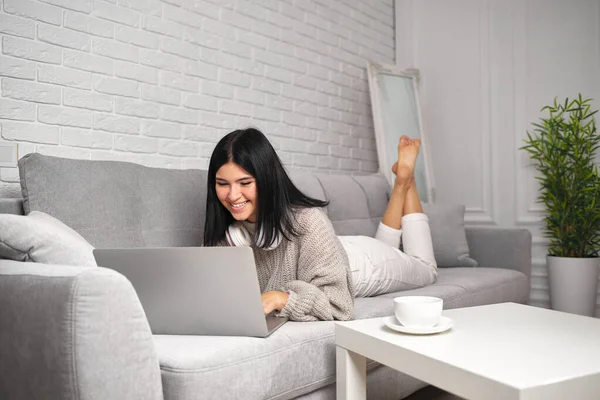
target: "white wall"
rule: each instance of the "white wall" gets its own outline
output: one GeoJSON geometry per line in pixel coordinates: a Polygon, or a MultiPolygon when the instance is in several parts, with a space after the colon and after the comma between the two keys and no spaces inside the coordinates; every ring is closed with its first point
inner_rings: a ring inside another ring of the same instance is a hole
{"type": "MultiPolygon", "coordinates": [[[[17,142],[19,156],[36,151],[44,154],[87,159],[116,159],[169,168],[205,168],[216,141],[232,129],[252,125],[266,131],[287,166],[350,173],[378,171],[365,67],[366,59],[387,63],[394,62],[394,23],[393,0],[161,0],[0,0],[0,46],[0,122],[2,142],[17,142]]],[[[19,196],[17,169],[0,168],[0,196],[19,196]]]]}
{"type": "Polygon", "coordinates": [[[423,114],[431,147],[436,188],[436,201],[467,204],[466,221],[468,225],[478,225],[527,228],[533,233],[533,254],[532,305],[548,306],[548,287],[545,261],[547,242],[541,231],[542,208],[536,201],[538,190],[535,173],[525,152],[519,149],[532,122],[539,122],[541,108],[557,98],[574,97],[579,93],[594,100],[593,107],[600,108],[600,0],[455,0],[448,2],[428,0],[399,0],[397,4],[397,61],[400,66],[420,68],[422,77],[421,94],[423,114]]]}

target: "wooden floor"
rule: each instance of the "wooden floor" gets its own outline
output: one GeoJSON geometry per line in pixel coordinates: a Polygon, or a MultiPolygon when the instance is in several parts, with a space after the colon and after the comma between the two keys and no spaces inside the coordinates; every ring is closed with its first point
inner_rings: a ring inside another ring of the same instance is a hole
{"type": "Polygon", "coordinates": [[[428,386],[420,390],[405,398],[404,400],[465,400],[462,398],[454,395],[432,386],[428,386]]]}

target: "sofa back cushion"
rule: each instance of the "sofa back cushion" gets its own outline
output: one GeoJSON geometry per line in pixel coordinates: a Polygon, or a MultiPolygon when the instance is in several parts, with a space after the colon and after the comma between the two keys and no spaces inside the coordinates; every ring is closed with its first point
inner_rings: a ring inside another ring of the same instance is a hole
{"type": "Polygon", "coordinates": [[[374,236],[378,225],[382,218],[387,206],[389,186],[382,174],[375,174],[360,176],[316,174],[307,172],[291,171],[290,177],[300,190],[309,196],[329,201],[326,211],[337,235],[363,235],[374,236]]]}
{"type": "MultiPolygon", "coordinates": [[[[151,168],[127,162],[111,161],[76,160],[49,156],[33,153],[25,156],[19,160],[24,212],[41,211],[53,216],[75,230],[96,248],[119,247],[147,247],[198,246],[202,244],[205,218],[207,170],[179,170],[151,168]]],[[[299,189],[309,196],[330,201],[327,212],[338,235],[366,235],[373,236],[387,206],[388,183],[381,174],[358,176],[317,174],[301,171],[291,171],[290,176],[299,189]]]]}
{"type": "Polygon", "coordinates": [[[25,214],[36,210],[50,214],[78,232],[96,248],[118,247],[199,246],[202,242],[204,224],[206,171],[196,170],[172,170],[146,167],[128,162],[77,160],[46,156],[34,152],[23,157],[18,161],[25,214]]]}

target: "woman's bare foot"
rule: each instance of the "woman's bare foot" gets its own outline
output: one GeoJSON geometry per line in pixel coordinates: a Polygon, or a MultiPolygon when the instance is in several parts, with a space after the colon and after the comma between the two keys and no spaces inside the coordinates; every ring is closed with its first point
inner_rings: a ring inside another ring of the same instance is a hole
{"type": "Polygon", "coordinates": [[[404,186],[407,187],[411,185],[414,179],[414,171],[418,154],[420,147],[420,139],[411,139],[404,135],[401,136],[398,146],[398,160],[392,167],[392,171],[396,176],[396,185],[404,186]]]}

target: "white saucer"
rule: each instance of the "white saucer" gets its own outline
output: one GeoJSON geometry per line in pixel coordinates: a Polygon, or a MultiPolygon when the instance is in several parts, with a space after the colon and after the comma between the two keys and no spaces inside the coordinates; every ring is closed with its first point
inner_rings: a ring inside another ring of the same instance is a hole
{"type": "Polygon", "coordinates": [[[405,327],[399,323],[395,316],[391,316],[384,319],[384,324],[391,329],[399,332],[418,335],[425,335],[439,333],[443,332],[453,327],[454,322],[452,319],[442,316],[440,319],[439,323],[432,327],[405,327]]]}

